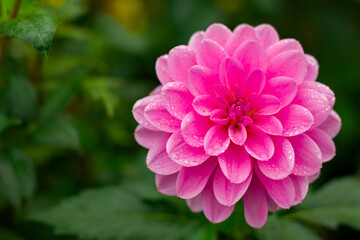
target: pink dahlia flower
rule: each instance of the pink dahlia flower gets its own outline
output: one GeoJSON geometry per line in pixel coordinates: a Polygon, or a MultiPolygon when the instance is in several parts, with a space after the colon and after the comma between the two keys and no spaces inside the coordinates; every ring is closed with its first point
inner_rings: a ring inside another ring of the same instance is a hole
{"type": "Polygon", "coordinates": [[[166,55],[159,57],[156,63],[156,72],[161,84],[148,96],[136,102],[133,108],[133,114],[139,124],[134,134],[138,143],[149,150],[146,160],[148,168],[156,174],[156,184],[159,191],[167,195],[175,195],[185,200],[193,212],[203,211],[209,220],[215,223],[223,221],[230,216],[236,203],[243,198],[245,218],[248,224],[258,228],[263,226],[267,219],[268,211],[275,211],[280,208],[288,208],[301,202],[307,193],[309,183],[318,176],[323,163],[333,158],[335,154],[335,147],[332,140],[338,133],[341,123],[339,116],[333,109],[335,100],[334,93],[325,85],[315,81],[318,74],[318,64],[314,57],[305,54],[299,42],[293,39],[280,40],[275,28],[266,24],[255,27],[240,25],[233,32],[222,24],[213,24],[204,32],[196,32],[191,38],[187,46],[177,46],[166,55]]]}

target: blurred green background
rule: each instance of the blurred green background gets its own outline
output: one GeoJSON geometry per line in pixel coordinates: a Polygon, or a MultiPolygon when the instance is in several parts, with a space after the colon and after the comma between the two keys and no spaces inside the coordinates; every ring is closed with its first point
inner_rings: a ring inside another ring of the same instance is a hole
{"type": "MultiPolygon", "coordinates": [[[[319,81],[327,85],[336,93],[335,109],[342,119],[342,130],[335,139],[337,154],[333,160],[323,166],[320,178],[313,184],[311,190],[315,191],[331,180],[350,175],[360,177],[360,4],[360,0],[208,0],[105,0],[43,0],[39,1],[23,0],[19,12],[19,18],[35,14],[44,14],[54,17],[59,24],[53,39],[51,48],[46,56],[39,54],[28,42],[15,38],[9,39],[0,72],[0,239],[164,239],[172,234],[181,239],[267,239],[268,235],[262,235],[246,226],[241,213],[237,214],[224,223],[214,227],[206,222],[202,214],[192,214],[186,207],[184,201],[157,195],[154,185],[153,175],[145,166],[146,150],[137,145],[133,136],[136,123],[132,116],[131,109],[136,100],[145,96],[159,84],[154,70],[156,58],[168,52],[174,46],[187,43],[192,33],[198,30],[205,30],[211,23],[220,22],[233,29],[240,23],[255,25],[267,22],[276,28],[281,38],[294,38],[300,41],[306,53],[313,55],[320,64],[319,81]],[[99,206],[117,204],[130,209],[135,200],[123,199],[123,195],[139,196],[139,203],[148,206],[142,211],[140,206],[139,214],[155,208],[174,215],[168,222],[182,220],[176,225],[157,225],[135,218],[130,225],[132,216],[123,213],[110,221],[108,216],[103,216],[104,221],[115,222],[116,227],[91,231],[91,226],[101,225],[100,218],[94,217],[94,223],[85,224],[92,215],[87,216],[71,215],[75,204],[79,209],[86,200],[86,194],[91,198],[99,196],[99,206]],[[89,188],[105,190],[84,193],[84,200],[67,205],[58,205],[62,200],[74,196],[89,188]],[[107,186],[121,186],[122,195],[109,194],[112,190],[107,186]],[[190,223],[190,218],[197,219],[198,223],[190,223]],[[144,236],[136,235],[144,229],[144,236]],[[169,233],[161,232],[168,227],[169,233]],[[9,165],[12,158],[15,162],[9,165]],[[158,231],[154,236],[152,231],[158,231]]],[[[359,235],[360,227],[349,227],[344,224],[332,229],[304,222],[314,228],[305,239],[345,239],[359,235]]],[[[1,0],[1,21],[7,21],[15,0],[1,0]]],[[[293,226],[294,232],[301,231],[301,225],[293,226]]]]}

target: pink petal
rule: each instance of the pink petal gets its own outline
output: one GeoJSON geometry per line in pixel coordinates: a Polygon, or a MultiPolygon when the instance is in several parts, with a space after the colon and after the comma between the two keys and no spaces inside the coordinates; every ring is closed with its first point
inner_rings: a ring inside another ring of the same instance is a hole
{"type": "Polygon", "coordinates": [[[221,62],[227,55],[223,47],[221,46],[217,43],[213,41],[209,40],[203,40],[203,41],[197,51],[196,55],[196,59],[199,65],[202,65],[207,67],[215,72],[219,72],[219,67],[221,62]]]}
{"type": "Polygon", "coordinates": [[[167,110],[164,105],[160,98],[157,100],[147,105],[144,111],[144,115],[146,119],[147,120],[154,126],[159,129],[166,132],[172,132],[176,131],[181,128],[180,127],[181,121],[172,116],[167,110]]]}
{"type": "Polygon", "coordinates": [[[184,138],[185,142],[194,147],[199,147],[204,145],[204,139],[206,134],[209,130],[214,124],[214,123],[207,118],[200,115],[195,112],[189,112],[184,118],[181,125],[181,131],[182,135],[184,138]]]}
{"type": "Polygon", "coordinates": [[[242,183],[247,179],[250,174],[252,170],[251,161],[250,157],[243,147],[238,146],[233,144],[231,144],[227,150],[222,154],[218,156],[218,159],[220,167],[225,176],[228,178],[230,182],[235,183],[242,183]]]}
{"type": "Polygon", "coordinates": [[[307,178],[309,182],[309,184],[312,183],[318,179],[320,175],[320,171],[319,171],[313,175],[307,177],[307,178]]]}
{"type": "Polygon", "coordinates": [[[309,136],[304,133],[304,134],[289,138],[294,150],[295,154],[295,163],[293,168],[292,173],[299,176],[310,176],[318,172],[322,165],[321,160],[322,156],[321,155],[321,151],[314,140],[312,140],[309,136]]]}
{"type": "Polygon", "coordinates": [[[209,130],[206,134],[204,141],[204,147],[207,154],[214,156],[216,156],[226,151],[230,143],[230,136],[229,138],[227,127],[219,124],[217,124],[210,128],[209,130]]]}
{"type": "Polygon", "coordinates": [[[234,29],[233,33],[229,38],[225,46],[225,48],[230,56],[232,56],[237,48],[244,42],[248,40],[252,40],[256,41],[259,40],[256,33],[254,28],[248,25],[244,24],[240,25],[234,29]]]}
{"type": "Polygon", "coordinates": [[[293,103],[302,106],[306,108],[310,111],[314,118],[314,127],[319,125],[323,122],[325,121],[331,110],[330,104],[329,103],[325,97],[320,93],[315,90],[309,89],[304,89],[300,88],[296,96],[293,101],[293,103]]]}
{"type": "Polygon", "coordinates": [[[231,206],[225,206],[219,203],[215,197],[213,191],[212,182],[209,182],[207,186],[205,188],[202,193],[202,204],[204,213],[207,219],[214,223],[218,223],[223,221],[227,219],[232,213],[234,209],[235,205],[231,206]]]}
{"type": "Polygon", "coordinates": [[[226,100],[229,101],[233,98],[232,94],[226,86],[222,84],[216,84],[214,87],[215,94],[219,97],[221,97],[221,98],[226,100]]]}
{"type": "Polygon", "coordinates": [[[195,32],[191,37],[188,43],[188,46],[195,50],[197,50],[197,49],[200,45],[204,37],[204,33],[205,34],[203,31],[197,31],[199,32],[195,32]]]}
{"type": "Polygon", "coordinates": [[[146,128],[141,125],[138,125],[135,131],[135,138],[138,144],[146,148],[150,149],[157,140],[158,139],[163,137],[168,134],[167,133],[159,131],[153,131],[146,128]]]}
{"type": "Polygon", "coordinates": [[[174,173],[176,174],[166,175],[162,175],[156,174],[156,178],[155,179],[157,188],[160,193],[170,196],[176,196],[176,181],[178,174],[179,173],[174,173]]]}
{"type": "Polygon", "coordinates": [[[193,66],[196,65],[196,60],[195,51],[191,48],[187,46],[178,46],[174,48],[169,52],[168,61],[168,69],[169,77],[175,81],[180,82],[186,83],[186,78],[188,70],[193,66]]]}
{"type": "Polygon", "coordinates": [[[210,119],[214,122],[219,124],[226,125],[229,123],[230,119],[229,119],[227,111],[226,111],[223,109],[217,109],[213,111],[212,110],[210,117],[210,119]]]}
{"type": "Polygon", "coordinates": [[[176,184],[177,192],[178,197],[185,199],[189,199],[194,197],[200,193],[204,188],[214,170],[217,165],[217,158],[210,158],[202,164],[194,167],[182,167],[179,173],[176,184]]]}
{"type": "Polygon", "coordinates": [[[280,121],[283,127],[283,131],[282,135],[285,136],[293,136],[298,135],[306,131],[313,125],[314,119],[311,113],[305,108],[301,106],[293,104],[291,104],[286,107],[276,114],[276,119],[277,117],[280,121]]]}
{"type": "Polygon", "coordinates": [[[183,166],[179,165],[170,159],[166,151],[166,143],[169,137],[169,135],[165,137],[157,140],[147,154],[146,161],[146,163],[149,169],[155,173],[157,174],[164,175],[170,175],[175,173],[179,171],[182,167],[183,166]]]}
{"type": "Polygon", "coordinates": [[[201,115],[204,116],[210,116],[211,112],[216,109],[218,108],[218,106],[216,98],[214,96],[206,95],[200,95],[195,98],[193,102],[193,106],[196,112],[201,115]]]}
{"type": "Polygon", "coordinates": [[[233,143],[241,146],[242,145],[245,143],[247,136],[247,131],[243,124],[239,123],[238,125],[230,125],[228,129],[228,133],[230,138],[233,143]]]}
{"type": "Polygon", "coordinates": [[[162,85],[164,85],[173,81],[169,78],[168,67],[168,55],[163,55],[157,59],[155,67],[157,76],[162,85]]]}
{"type": "Polygon", "coordinates": [[[263,115],[272,115],[280,111],[281,107],[281,103],[277,97],[270,95],[261,95],[256,97],[250,102],[251,110],[254,114],[263,115]]]}
{"type": "Polygon", "coordinates": [[[132,111],[134,117],[137,122],[144,127],[150,130],[157,131],[159,131],[159,129],[152,124],[145,118],[144,113],[146,107],[151,103],[162,98],[161,97],[160,95],[152,95],[139,100],[134,104],[132,111]]]}
{"type": "Polygon", "coordinates": [[[259,178],[262,183],[267,191],[270,197],[274,200],[276,204],[282,208],[290,208],[292,205],[295,199],[295,189],[293,183],[289,177],[279,180],[273,180],[265,176],[261,173],[257,172],[259,178]]]}
{"type": "Polygon", "coordinates": [[[186,202],[189,207],[192,210],[190,211],[196,212],[200,212],[202,209],[202,195],[201,193],[199,194],[193,198],[189,199],[186,199],[186,202]]]}
{"type": "Polygon", "coordinates": [[[307,70],[307,61],[304,53],[296,50],[291,50],[279,54],[270,60],[268,64],[267,78],[271,78],[279,76],[284,76],[289,77],[295,80],[299,85],[303,80],[307,70]]]}
{"type": "Polygon", "coordinates": [[[303,50],[301,45],[297,40],[293,39],[283,39],[278,42],[277,42],[266,49],[267,60],[269,61],[276,56],[281,53],[291,50],[296,50],[302,52],[303,52],[303,50]]]}
{"type": "Polygon", "coordinates": [[[196,148],[189,145],[185,142],[180,132],[181,131],[173,133],[167,142],[166,149],[169,156],[172,160],[180,165],[187,167],[191,167],[200,165],[201,164],[209,158],[209,157],[205,152],[204,148],[202,147],[196,148]]]}
{"type": "Polygon", "coordinates": [[[267,94],[272,95],[276,97],[281,101],[282,107],[289,105],[296,95],[298,87],[297,86],[296,82],[292,79],[287,77],[281,76],[280,77],[276,77],[268,80],[265,87],[263,91],[263,94],[267,94]]]}
{"type": "Polygon", "coordinates": [[[205,95],[215,95],[214,92],[214,85],[218,83],[219,83],[219,77],[209,69],[203,66],[197,65],[190,68],[190,69],[187,76],[187,85],[189,90],[194,96],[205,95]]]}
{"type": "Polygon", "coordinates": [[[251,183],[246,192],[243,198],[244,204],[244,213],[246,221],[251,227],[257,228],[261,228],[265,223],[267,218],[268,212],[267,198],[265,190],[263,186],[254,174],[251,183]]]}
{"type": "Polygon", "coordinates": [[[220,167],[218,167],[215,173],[213,183],[213,188],[214,194],[219,203],[226,206],[231,206],[237,203],[242,197],[248,188],[249,185],[251,181],[252,175],[250,174],[246,180],[239,184],[230,182],[224,175],[220,167]]]}
{"type": "Polygon", "coordinates": [[[272,140],[268,135],[261,132],[255,131],[248,131],[247,138],[246,142],[245,142],[244,146],[246,150],[250,155],[258,160],[262,161],[266,161],[270,159],[273,156],[274,152],[274,144],[272,140]]]}
{"type": "Polygon", "coordinates": [[[243,64],[246,73],[249,73],[255,70],[260,70],[264,72],[266,72],[267,65],[265,52],[263,48],[260,44],[260,43],[250,40],[250,41],[245,42],[235,51],[234,56],[236,58],[243,64]]]}
{"type": "Polygon", "coordinates": [[[306,54],[305,54],[308,63],[307,72],[304,78],[304,81],[315,81],[318,75],[319,70],[319,66],[317,61],[313,56],[306,54]]]}
{"type": "Polygon", "coordinates": [[[236,85],[241,86],[242,86],[246,76],[244,68],[242,64],[235,58],[231,57],[229,58],[225,58],[222,62],[219,69],[220,73],[219,72],[221,82],[225,85],[231,90],[234,90],[236,85]]]}
{"type": "Polygon", "coordinates": [[[321,83],[313,81],[305,81],[307,82],[303,82],[300,86],[299,84],[299,88],[304,89],[310,89],[315,90],[320,93],[324,95],[322,96],[325,96],[329,103],[331,108],[334,106],[335,102],[335,96],[331,89],[327,86],[321,83]]]}
{"type": "Polygon", "coordinates": [[[261,41],[264,48],[265,49],[269,47],[271,45],[279,41],[279,36],[276,30],[271,25],[267,24],[262,24],[255,27],[255,30],[261,41]]]}
{"type": "Polygon", "coordinates": [[[243,88],[246,95],[247,96],[252,93],[255,93],[260,94],[264,88],[265,84],[265,75],[262,71],[258,70],[256,70],[250,73],[245,81],[244,86],[243,88]]]}
{"type": "Polygon", "coordinates": [[[280,137],[273,138],[275,149],[274,156],[267,161],[257,161],[260,171],[267,177],[274,180],[278,180],[283,179],[290,175],[294,166],[294,162],[295,156],[294,151],[290,142],[286,138],[280,137]]]}
{"type": "Polygon", "coordinates": [[[281,123],[276,117],[272,116],[259,116],[256,118],[253,117],[254,124],[257,128],[266,133],[272,135],[281,135],[282,133],[282,127],[281,123]]]}
{"type": "Polygon", "coordinates": [[[226,46],[225,45],[228,39],[231,35],[232,33],[225,25],[216,23],[217,24],[213,24],[208,27],[205,33],[204,39],[209,39],[217,43],[222,46],[226,46]]]}
{"type": "Polygon", "coordinates": [[[339,133],[341,126],[341,120],[337,113],[333,110],[331,110],[326,120],[319,126],[317,127],[327,133],[331,138],[333,138],[339,133]]]}
{"type": "Polygon", "coordinates": [[[178,119],[183,119],[186,114],[190,111],[192,110],[192,103],[193,97],[188,90],[185,84],[178,82],[173,82],[166,84],[162,89],[161,96],[162,94],[162,100],[168,112],[173,116],[178,119]]]}
{"type": "Polygon", "coordinates": [[[268,194],[267,196],[267,200],[268,208],[269,212],[275,212],[279,210],[280,208],[268,194]]]}
{"type": "Polygon", "coordinates": [[[318,146],[321,151],[322,157],[322,162],[326,162],[332,159],[335,155],[335,145],[333,141],[330,137],[328,137],[330,136],[320,129],[316,128],[315,128],[310,131],[309,130],[306,134],[314,140],[318,146]]]}
{"type": "Polygon", "coordinates": [[[308,191],[309,182],[308,177],[297,176],[295,175],[291,175],[290,178],[292,180],[295,190],[295,198],[293,204],[294,205],[299,204],[305,197],[308,191]]]}

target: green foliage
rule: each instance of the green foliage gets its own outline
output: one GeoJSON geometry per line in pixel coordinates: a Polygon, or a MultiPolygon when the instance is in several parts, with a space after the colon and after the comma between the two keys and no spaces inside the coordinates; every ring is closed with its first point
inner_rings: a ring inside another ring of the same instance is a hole
{"type": "MultiPolygon", "coordinates": [[[[130,189],[120,186],[115,186],[94,190],[89,190],[82,193],[78,196],[65,200],[58,206],[47,211],[35,214],[30,217],[31,219],[44,222],[49,223],[55,226],[55,231],[60,234],[75,234],[86,238],[109,239],[182,239],[193,231],[197,223],[193,220],[180,215],[175,212],[165,212],[161,203],[154,200],[147,202],[145,198],[140,198],[139,194],[144,192],[138,193],[134,189],[130,189]]],[[[158,194],[157,201],[162,197],[158,194]]],[[[150,184],[149,188],[154,188],[150,184]]]]}
{"type": "Polygon", "coordinates": [[[50,16],[42,15],[34,15],[24,18],[11,20],[4,22],[0,23],[0,33],[9,36],[14,36],[18,38],[22,39],[30,43],[36,49],[43,54],[45,54],[49,51],[53,36],[55,32],[58,25],[56,19],[50,16]]]}

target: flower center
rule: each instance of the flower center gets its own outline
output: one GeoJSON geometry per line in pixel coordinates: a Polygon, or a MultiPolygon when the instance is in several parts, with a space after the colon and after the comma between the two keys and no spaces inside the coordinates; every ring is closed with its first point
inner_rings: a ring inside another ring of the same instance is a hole
{"type": "Polygon", "coordinates": [[[234,98],[229,104],[230,106],[228,110],[228,115],[230,119],[230,124],[234,124],[241,123],[246,126],[247,125],[248,125],[253,122],[252,121],[251,117],[249,116],[250,110],[250,104],[241,99],[234,98]]]}

